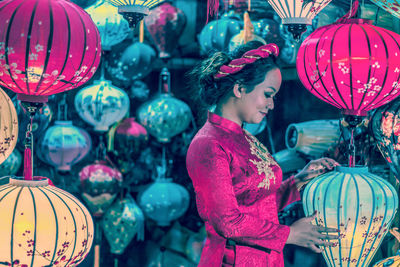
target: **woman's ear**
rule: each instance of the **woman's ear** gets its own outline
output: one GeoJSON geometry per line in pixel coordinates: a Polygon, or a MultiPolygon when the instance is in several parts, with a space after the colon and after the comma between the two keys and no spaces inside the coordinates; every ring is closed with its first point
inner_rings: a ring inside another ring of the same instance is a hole
{"type": "Polygon", "coordinates": [[[233,88],[233,92],[235,96],[235,97],[240,98],[241,98],[245,91],[245,89],[241,86],[239,84],[235,84],[233,88]]]}

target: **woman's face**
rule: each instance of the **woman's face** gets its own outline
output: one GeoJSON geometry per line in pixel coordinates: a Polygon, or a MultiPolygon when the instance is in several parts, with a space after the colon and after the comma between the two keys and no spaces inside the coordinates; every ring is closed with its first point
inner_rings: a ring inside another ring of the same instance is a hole
{"type": "Polygon", "coordinates": [[[268,111],[274,109],[274,102],[273,98],[278,92],[280,88],[282,82],[282,78],[281,73],[279,67],[271,70],[267,73],[265,78],[263,82],[257,85],[250,93],[246,93],[245,88],[243,88],[243,92],[241,96],[241,100],[239,102],[239,116],[242,122],[251,123],[260,123],[265,116],[267,115],[268,111]]]}

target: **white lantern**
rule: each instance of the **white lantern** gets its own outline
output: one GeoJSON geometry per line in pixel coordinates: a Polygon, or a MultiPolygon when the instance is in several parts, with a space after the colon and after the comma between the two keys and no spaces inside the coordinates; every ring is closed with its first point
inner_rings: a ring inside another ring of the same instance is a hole
{"type": "Polygon", "coordinates": [[[0,247],[0,262],[6,266],[77,266],[86,256],[90,250],[92,244],[94,231],[92,219],[87,209],[74,196],[63,190],[49,185],[48,179],[40,177],[37,181],[31,181],[10,178],[9,184],[0,186],[0,234],[1,238],[0,247]]]}

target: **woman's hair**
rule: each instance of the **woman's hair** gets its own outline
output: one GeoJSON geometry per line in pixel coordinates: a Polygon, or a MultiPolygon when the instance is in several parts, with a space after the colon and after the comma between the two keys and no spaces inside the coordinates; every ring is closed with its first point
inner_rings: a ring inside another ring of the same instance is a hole
{"type": "Polygon", "coordinates": [[[238,84],[246,88],[246,92],[251,92],[254,88],[257,85],[264,81],[266,75],[269,71],[278,67],[275,56],[272,55],[266,58],[260,58],[251,64],[247,64],[243,69],[236,73],[227,75],[228,76],[215,79],[214,76],[219,71],[221,66],[227,64],[234,59],[240,58],[245,53],[250,50],[256,49],[264,44],[257,41],[252,41],[237,48],[232,52],[228,54],[224,52],[217,52],[197,65],[193,70],[189,72],[190,82],[191,82],[190,86],[193,90],[192,96],[195,101],[204,105],[209,106],[215,105],[220,100],[231,93],[235,84],[238,84]]]}

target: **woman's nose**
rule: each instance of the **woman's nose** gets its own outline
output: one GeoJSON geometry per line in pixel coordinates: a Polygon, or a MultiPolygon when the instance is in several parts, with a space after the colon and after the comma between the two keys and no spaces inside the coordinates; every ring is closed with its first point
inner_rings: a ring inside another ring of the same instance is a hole
{"type": "Polygon", "coordinates": [[[273,110],[274,108],[274,102],[273,98],[269,98],[267,103],[267,107],[269,110],[273,110]]]}

